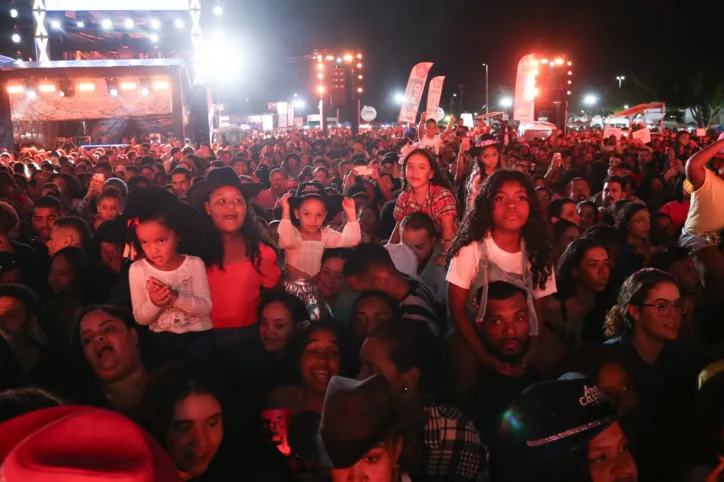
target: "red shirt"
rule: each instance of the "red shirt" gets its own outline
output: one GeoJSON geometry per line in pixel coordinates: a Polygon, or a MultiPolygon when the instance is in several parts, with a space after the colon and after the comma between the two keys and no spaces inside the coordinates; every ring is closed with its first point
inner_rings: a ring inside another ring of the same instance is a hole
{"type": "Polygon", "coordinates": [[[281,273],[280,269],[276,264],[276,253],[272,248],[264,244],[260,244],[261,263],[257,269],[249,260],[224,265],[224,270],[215,266],[206,269],[210,290],[212,303],[211,318],[214,328],[234,328],[251,326],[257,323],[261,287],[270,288],[274,287],[280,279],[281,273]]]}
{"type": "Polygon", "coordinates": [[[429,216],[435,223],[437,229],[441,232],[442,228],[441,220],[444,215],[451,214],[455,215],[454,226],[457,230],[457,206],[455,198],[449,190],[441,186],[437,186],[430,184],[426,197],[422,204],[418,204],[412,197],[412,191],[409,189],[404,191],[398,196],[393,213],[393,216],[396,221],[401,221],[405,216],[419,211],[429,216]]]}

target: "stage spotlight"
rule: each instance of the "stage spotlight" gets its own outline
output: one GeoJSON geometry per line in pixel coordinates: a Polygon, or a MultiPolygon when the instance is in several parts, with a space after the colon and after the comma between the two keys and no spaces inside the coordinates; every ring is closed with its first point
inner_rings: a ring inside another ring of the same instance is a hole
{"type": "Polygon", "coordinates": [[[180,28],[184,28],[185,22],[181,19],[176,19],[174,23],[176,27],[177,28],[182,29],[180,28]]]}
{"type": "Polygon", "coordinates": [[[103,19],[101,23],[101,27],[106,30],[112,28],[113,23],[112,22],[110,19],[103,19]]]}
{"type": "Polygon", "coordinates": [[[64,97],[65,95],[66,94],[62,91],[60,91],[59,94],[60,97],[64,97]]]}
{"type": "Polygon", "coordinates": [[[83,21],[78,21],[76,24],[78,28],[84,28],[85,25],[83,21]]]}
{"type": "Polygon", "coordinates": [[[115,88],[111,88],[109,91],[110,95],[113,96],[118,96],[118,90],[115,88]]]}
{"type": "Polygon", "coordinates": [[[158,29],[161,27],[161,23],[158,19],[155,19],[151,20],[151,27],[154,29],[158,29]]]}
{"type": "Polygon", "coordinates": [[[95,91],[95,84],[93,83],[87,82],[85,83],[79,83],[78,85],[78,89],[79,91],[86,92],[95,91]]]}
{"type": "Polygon", "coordinates": [[[13,33],[11,36],[11,40],[15,43],[20,43],[21,39],[20,35],[16,33],[13,33]]]}
{"type": "Polygon", "coordinates": [[[121,89],[124,90],[133,90],[137,88],[137,83],[135,82],[122,82],[120,85],[121,89]]]}
{"type": "Polygon", "coordinates": [[[222,8],[220,5],[216,5],[213,9],[213,13],[218,16],[220,16],[223,12],[222,8]]]}
{"type": "Polygon", "coordinates": [[[133,19],[127,18],[129,19],[125,19],[124,24],[127,29],[131,29],[134,27],[135,23],[133,19]]]}
{"type": "Polygon", "coordinates": [[[150,40],[155,43],[159,41],[159,37],[158,34],[151,34],[150,36],[150,40]]]}
{"type": "Polygon", "coordinates": [[[17,9],[13,8],[11,9],[10,10],[10,14],[11,18],[16,18],[18,17],[18,13],[17,9]]]}
{"type": "Polygon", "coordinates": [[[23,93],[25,90],[23,86],[21,85],[10,85],[6,89],[9,94],[16,94],[23,93]]]}
{"type": "Polygon", "coordinates": [[[149,89],[147,87],[143,87],[141,90],[141,93],[143,96],[147,96],[149,93],[149,89]]]}
{"type": "Polygon", "coordinates": [[[54,92],[56,91],[56,86],[53,84],[40,84],[38,87],[38,91],[43,93],[54,92]]]}
{"type": "Polygon", "coordinates": [[[34,99],[37,97],[37,93],[33,90],[28,90],[27,93],[28,98],[30,99],[34,99]]]}
{"type": "Polygon", "coordinates": [[[153,84],[154,89],[168,89],[169,87],[169,82],[167,81],[154,81],[153,84]]]}
{"type": "Polygon", "coordinates": [[[56,30],[61,28],[61,24],[60,21],[56,20],[52,20],[51,23],[51,27],[56,30]]]}

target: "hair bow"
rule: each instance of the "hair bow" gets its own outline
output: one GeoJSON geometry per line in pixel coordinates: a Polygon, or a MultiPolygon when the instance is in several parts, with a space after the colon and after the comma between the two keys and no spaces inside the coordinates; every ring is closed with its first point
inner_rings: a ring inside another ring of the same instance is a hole
{"type": "Polygon", "coordinates": [[[398,160],[398,164],[403,164],[405,159],[410,153],[416,149],[421,148],[420,144],[416,142],[417,143],[409,143],[402,147],[398,160]]]}

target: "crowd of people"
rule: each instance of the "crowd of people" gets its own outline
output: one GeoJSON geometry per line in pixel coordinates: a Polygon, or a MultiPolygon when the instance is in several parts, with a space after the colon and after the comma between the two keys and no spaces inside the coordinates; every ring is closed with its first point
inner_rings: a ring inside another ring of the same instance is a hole
{"type": "Polygon", "coordinates": [[[724,244],[724,136],[693,139],[687,131],[654,130],[647,145],[631,137],[604,138],[600,130],[553,131],[548,138],[524,139],[506,122],[469,128],[454,119],[444,129],[424,115],[418,127],[372,130],[353,136],[349,130],[289,130],[253,135],[235,146],[168,138],[164,144],[132,138],[122,145],[88,148],[66,145],[52,152],[28,145],[0,154],[0,468],[3,480],[82,480],[315,481],[716,481],[724,470],[724,244]]]}

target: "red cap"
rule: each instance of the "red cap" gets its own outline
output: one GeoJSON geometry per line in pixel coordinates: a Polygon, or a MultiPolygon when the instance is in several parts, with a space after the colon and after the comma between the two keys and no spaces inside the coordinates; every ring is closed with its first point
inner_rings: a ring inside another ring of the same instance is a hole
{"type": "Polygon", "coordinates": [[[151,436],[133,422],[119,414],[91,407],[71,406],[61,406],[36,411],[17,417],[0,424],[0,479],[6,482],[31,482],[52,480],[56,482],[181,482],[181,477],[169,457],[151,436]]]}

